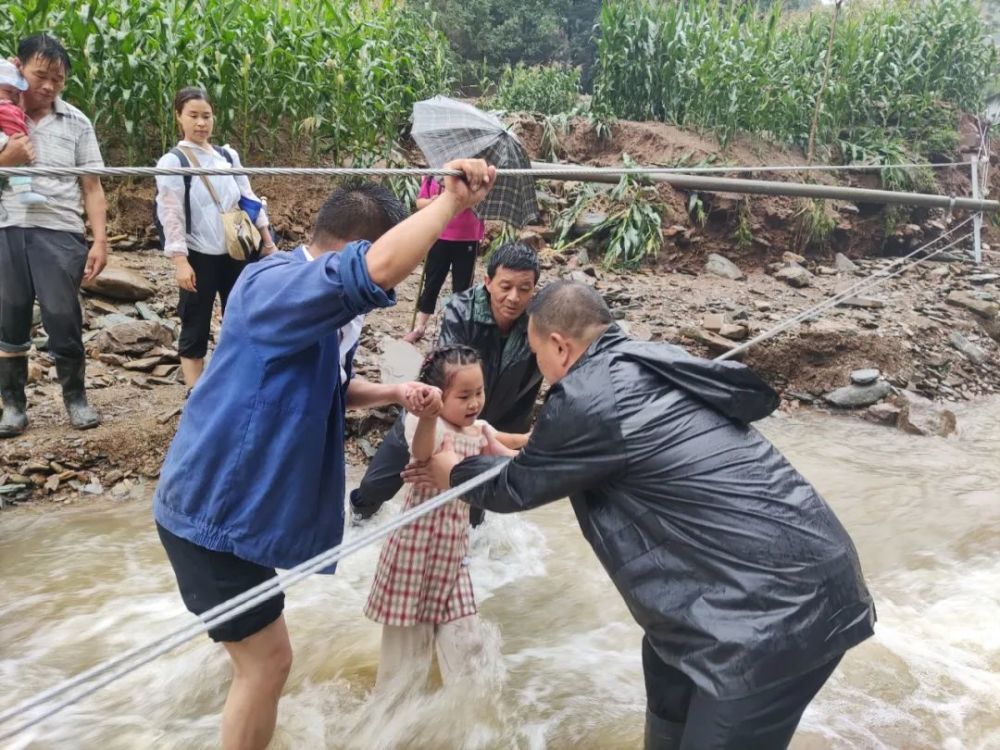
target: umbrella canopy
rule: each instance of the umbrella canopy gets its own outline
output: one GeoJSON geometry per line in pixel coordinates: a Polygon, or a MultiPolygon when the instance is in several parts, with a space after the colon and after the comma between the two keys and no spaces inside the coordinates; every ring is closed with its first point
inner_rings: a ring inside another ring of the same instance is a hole
{"type": "MultiPolygon", "coordinates": [[[[471,105],[443,96],[439,96],[414,104],[412,136],[431,167],[439,168],[451,160],[462,158],[480,158],[499,168],[530,168],[531,164],[522,144],[504,125],[498,118],[471,105]]],[[[474,210],[481,218],[505,221],[521,227],[538,216],[538,207],[533,178],[525,176],[509,176],[499,175],[492,191],[474,210]]]]}

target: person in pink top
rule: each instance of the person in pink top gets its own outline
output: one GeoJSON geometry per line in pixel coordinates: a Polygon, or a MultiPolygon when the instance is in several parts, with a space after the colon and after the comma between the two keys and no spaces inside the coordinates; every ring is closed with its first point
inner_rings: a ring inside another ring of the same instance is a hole
{"type": "MultiPolygon", "coordinates": [[[[415,343],[423,338],[428,320],[434,313],[439,294],[450,270],[452,277],[452,289],[455,294],[466,290],[472,285],[478,248],[485,231],[485,225],[470,208],[457,215],[447,226],[425,259],[423,286],[417,302],[418,313],[415,328],[404,337],[405,342],[415,343]]],[[[428,206],[442,191],[441,185],[434,177],[426,176],[422,181],[416,204],[418,210],[428,206]]]]}

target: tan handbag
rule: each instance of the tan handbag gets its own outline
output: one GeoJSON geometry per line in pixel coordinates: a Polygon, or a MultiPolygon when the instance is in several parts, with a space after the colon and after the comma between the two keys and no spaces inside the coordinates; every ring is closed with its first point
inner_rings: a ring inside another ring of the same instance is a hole
{"type": "MultiPolygon", "coordinates": [[[[204,185],[212,197],[220,213],[224,231],[226,249],[230,257],[240,261],[244,261],[254,256],[259,250],[261,243],[261,234],[246,212],[238,207],[225,211],[211,182],[206,175],[201,175],[204,185]]],[[[179,147],[193,167],[200,167],[199,162],[193,153],[185,147],[179,147]]]]}

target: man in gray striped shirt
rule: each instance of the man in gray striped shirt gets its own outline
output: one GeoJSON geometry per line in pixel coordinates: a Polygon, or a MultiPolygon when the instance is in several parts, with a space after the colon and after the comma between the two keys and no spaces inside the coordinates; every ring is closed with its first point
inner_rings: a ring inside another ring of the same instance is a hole
{"type": "MultiPolygon", "coordinates": [[[[20,202],[8,187],[0,196],[0,393],[3,403],[0,438],[21,434],[27,426],[26,389],[33,302],[37,299],[71,424],[80,430],[95,427],[101,421],[96,411],[88,405],[84,386],[85,356],[82,340],[82,315],[78,296],[81,282],[99,275],[107,261],[106,201],[99,177],[34,177],[33,189],[47,200],[37,206],[20,202]],[[85,239],[84,210],[90,222],[94,242],[88,250],[85,239]]],[[[18,47],[17,67],[30,86],[22,97],[37,165],[47,167],[102,167],[103,163],[93,126],[84,114],[59,98],[71,66],[67,52],[55,38],[42,34],[22,40],[18,47]]]]}

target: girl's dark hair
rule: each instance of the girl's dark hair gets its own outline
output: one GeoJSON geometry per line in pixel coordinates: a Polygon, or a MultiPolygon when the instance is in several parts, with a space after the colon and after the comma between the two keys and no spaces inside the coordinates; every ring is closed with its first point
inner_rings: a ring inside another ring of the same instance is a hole
{"type": "Polygon", "coordinates": [[[434,349],[423,360],[418,377],[419,382],[445,390],[450,379],[447,370],[448,365],[463,366],[475,364],[481,364],[481,358],[477,350],[471,347],[463,345],[450,345],[434,349]]]}
{"type": "Polygon", "coordinates": [[[184,105],[190,101],[204,101],[212,107],[212,104],[206,91],[199,87],[186,87],[181,89],[176,93],[173,104],[175,112],[179,114],[183,111],[184,105]]]}

